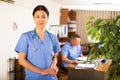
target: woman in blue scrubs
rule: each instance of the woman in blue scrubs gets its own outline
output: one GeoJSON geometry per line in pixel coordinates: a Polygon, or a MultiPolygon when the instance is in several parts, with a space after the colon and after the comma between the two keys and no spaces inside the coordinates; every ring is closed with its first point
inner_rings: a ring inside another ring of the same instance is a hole
{"type": "Polygon", "coordinates": [[[53,34],[44,29],[46,28],[45,27],[49,17],[49,12],[47,8],[43,5],[39,5],[35,7],[33,11],[33,18],[36,25],[35,29],[24,33],[21,36],[15,48],[15,50],[18,54],[19,52],[19,64],[25,67],[25,74],[26,72],[25,80],[57,80],[56,73],[57,75],[58,69],[56,65],[57,61],[57,55],[60,49],[59,44],[57,37],[53,34]]]}

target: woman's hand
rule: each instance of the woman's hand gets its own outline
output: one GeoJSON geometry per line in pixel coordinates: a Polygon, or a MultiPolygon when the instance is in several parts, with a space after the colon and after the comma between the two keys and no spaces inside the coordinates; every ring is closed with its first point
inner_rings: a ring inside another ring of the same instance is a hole
{"type": "Polygon", "coordinates": [[[53,63],[53,65],[52,63],[50,68],[54,71],[54,72],[53,76],[57,75],[58,69],[56,65],[56,64],[53,63]]]}
{"type": "Polygon", "coordinates": [[[41,71],[41,74],[45,75],[49,74],[55,76],[56,74],[54,69],[50,68],[46,69],[45,69],[41,71]]]}
{"type": "Polygon", "coordinates": [[[56,75],[58,71],[57,67],[55,67],[52,63],[51,68],[45,69],[41,69],[31,64],[31,63],[26,60],[26,54],[21,52],[20,54],[19,52],[19,64],[32,71],[36,73],[37,73],[45,75],[49,74],[55,76],[56,75]]]}

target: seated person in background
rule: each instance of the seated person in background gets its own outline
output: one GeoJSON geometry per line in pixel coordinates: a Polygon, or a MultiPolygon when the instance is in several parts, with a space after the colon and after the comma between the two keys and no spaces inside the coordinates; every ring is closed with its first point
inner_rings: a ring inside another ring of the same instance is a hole
{"type": "Polygon", "coordinates": [[[80,36],[76,34],[73,34],[70,38],[69,42],[64,45],[61,52],[62,58],[62,68],[65,69],[65,66],[66,68],[67,64],[74,63],[78,63],[78,61],[74,59],[81,56],[82,57],[83,57],[82,50],[80,44],[80,40],[81,42],[80,36]]]}

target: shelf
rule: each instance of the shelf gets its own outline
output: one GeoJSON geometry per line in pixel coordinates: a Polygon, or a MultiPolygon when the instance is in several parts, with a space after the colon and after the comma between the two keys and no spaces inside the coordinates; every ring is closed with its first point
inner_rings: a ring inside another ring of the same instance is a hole
{"type": "Polygon", "coordinates": [[[58,38],[59,40],[59,42],[68,42],[68,37],[64,37],[62,38],[58,38]]]}

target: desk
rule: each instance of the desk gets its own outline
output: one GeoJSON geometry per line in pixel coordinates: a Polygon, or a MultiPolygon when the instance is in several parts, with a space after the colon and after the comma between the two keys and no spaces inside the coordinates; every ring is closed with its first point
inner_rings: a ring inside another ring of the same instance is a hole
{"type": "Polygon", "coordinates": [[[105,75],[106,72],[109,68],[112,62],[112,60],[108,60],[108,63],[100,63],[102,64],[95,69],[96,70],[90,69],[75,69],[76,64],[75,66],[75,64],[68,64],[67,69],[68,67],[68,80],[105,80],[105,77],[106,73],[105,75]]]}

